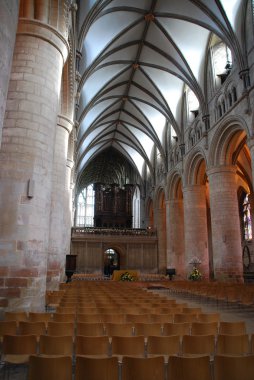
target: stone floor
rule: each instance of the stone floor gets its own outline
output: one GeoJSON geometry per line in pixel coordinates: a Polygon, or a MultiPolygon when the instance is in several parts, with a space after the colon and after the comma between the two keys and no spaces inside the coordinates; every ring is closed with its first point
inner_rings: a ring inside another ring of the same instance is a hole
{"type": "MultiPolygon", "coordinates": [[[[188,296],[171,294],[168,290],[151,290],[156,293],[166,295],[170,298],[175,298],[178,303],[186,302],[191,306],[201,306],[204,312],[219,312],[221,316],[221,320],[226,321],[245,321],[248,334],[254,334],[254,308],[244,308],[237,305],[229,305],[225,303],[207,302],[200,298],[192,297],[188,296]]],[[[11,380],[27,380],[27,368],[17,368],[11,371],[9,375],[6,372],[4,377],[3,365],[1,363],[0,368],[0,380],[10,379],[11,380]]]]}

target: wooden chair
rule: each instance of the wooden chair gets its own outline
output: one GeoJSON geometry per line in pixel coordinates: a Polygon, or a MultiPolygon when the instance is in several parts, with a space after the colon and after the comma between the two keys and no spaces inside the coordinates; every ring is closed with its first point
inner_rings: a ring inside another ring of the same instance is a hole
{"type": "Polygon", "coordinates": [[[100,336],[105,335],[103,322],[102,324],[101,322],[95,323],[86,323],[78,322],[77,325],[76,329],[76,333],[77,335],[90,336],[100,336]]]}
{"type": "Polygon", "coordinates": [[[28,320],[31,322],[45,322],[47,327],[48,323],[48,322],[52,320],[52,315],[51,313],[41,312],[29,312],[28,320]]]}
{"type": "Polygon", "coordinates": [[[102,322],[102,318],[100,314],[77,314],[77,322],[89,323],[102,322]]]}
{"type": "Polygon", "coordinates": [[[48,324],[47,333],[48,335],[57,336],[64,336],[68,335],[69,336],[73,336],[74,334],[74,323],[72,322],[58,322],[50,321],[48,324]]]}
{"type": "Polygon", "coordinates": [[[8,378],[12,378],[11,372],[14,367],[18,366],[22,366],[26,373],[29,358],[31,354],[36,354],[37,350],[37,340],[35,335],[4,335],[3,337],[2,352],[2,356],[1,360],[4,365],[4,379],[6,374],[8,378]]]}
{"type": "Polygon", "coordinates": [[[219,334],[238,335],[246,334],[246,328],[245,321],[239,321],[229,322],[221,321],[219,325],[219,334]]]}
{"type": "Polygon", "coordinates": [[[40,321],[36,322],[24,321],[20,321],[18,331],[20,335],[35,335],[37,336],[37,340],[39,340],[39,336],[43,334],[46,334],[46,326],[45,322],[40,321]]]}
{"type": "Polygon", "coordinates": [[[41,335],[39,343],[39,353],[45,355],[65,355],[72,356],[73,352],[73,337],[71,336],[57,336],[41,335]]]}
{"type": "Polygon", "coordinates": [[[251,334],[250,337],[250,351],[253,355],[254,353],[254,334],[251,334]]]}
{"type": "Polygon", "coordinates": [[[156,355],[161,355],[165,356],[174,355],[178,355],[180,354],[181,346],[181,341],[180,336],[174,335],[170,336],[148,336],[147,339],[147,353],[148,357],[150,357],[156,355]]]}
{"type": "Polygon", "coordinates": [[[150,321],[150,316],[147,314],[126,314],[126,319],[125,317],[126,322],[137,323],[149,323],[150,321]]]}
{"type": "Polygon", "coordinates": [[[164,380],[165,371],[164,364],[164,360],[163,356],[158,356],[156,357],[145,358],[131,357],[123,357],[122,362],[122,380],[140,379],[151,380],[164,380]]]}
{"type": "Polygon", "coordinates": [[[135,335],[142,335],[146,337],[150,335],[161,336],[162,334],[162,324],[160,323],[135,323],[134,325],[135,335]]]}
{"type": "Polygon", "coordinates": [[[125,321],[125,314],[124,314],[118,313],[120,314],[103,314],[101,317],[102,322],[105,323],[114,323],[123,324],[125,321]]]}
{"type": "Polygon", "coordinates": [[[174,318],[174,314],[150,314],[150,319],[151,323],[163,323],[161,324],[168,323],[173,323],[174,318]]]}
{"type": "Polygon", "coordinates": [[[44,356],[32,355],[29,361],[29,365],[28,380],[54,380],[58,379],[65,380],[72,380],[72,360],[71,356],[44,356]]]}
{"type": "Polygon", "coordinates": [[[183,322],[191,323],[197,321],[197,314],[193,314],[189,313],[190,314],[182,313],[178,313],[174,315],[174,323],[185,323],[183,322]]]}
{"type": "Polygon", "coordinates": [[[97,379],[104,380],[118,380],[119,376],[119,368],[118,361],[117,357],[94,358],[82,356],[77,355],[76,359],[75,374],[75,380],[99,380],[97,379]]]}
{"type": "MultiPolygon", "coordinates": [[[[212,380],[212,375],[210,367],[210,358],[207,354],[206,356],[185,357],[177,356],[170,356],[167,368],[167,378],[170,380],[196,380],[200,379],[205,380],[212,380]]],[[[222,380],[233,380],[226,377],[222,380]]]]}
{"type": "Polygon", "coordinates": [[[215,337],[218,333],[218,323],[216,322],[193,322],[191,325],[191,335],[215,335],[215,337]]]}
{"type": "Polygon", "coordinates": [[[97,307],[81,307],[81,306],[77,308],[77,314],[98,314],[98,310],[97,307]]]}
{"type": "Polygon", "coordinates": [[[60,303],[62,296],[61,294],[47,293],[46,292],[45,301],[45,307],[46,311],[47,311],[51,309],[56,309],[60,304],[60,303]]]}
{"type": "Polygon", "coordinates": [[[104,326],[106,335],[111,336],[109,337],[116,336],[133,336],[133,324],[131,323],[106,323],[104,326]]]}
{"type": "Polygon", "coordinates": [[[250,337],[246,334],[242,335],[229,335],[219,334],[217,337],[216,354],[226,355],[227,354],[242,355],[250,353],[249,338],[250,337]]]}
{"type": "Polygon", "coordinates": [[[76,318],[76,314],[74,313],[69,314],[59,313],[54,313],[52,316],[52,320],[56,322],[75,322],[76,318]]]}
{"type": "Polygon", "coordinates": [[[75,345],[75,349],[76,355],[83,355],[87,356],[88,355],[103,356],[107,357],[110,353],[110,349],[109,340],[108,336],[96,336],[98,337],[85,336],[77,335],[76,338],[75,345]]]}
{"type": "Polygon", "coordinates": [[[189,323],[164,323],[163,326],[163,334],[164,336],[171,335],[178,335],[182,336],[185,335],[190,334],[190,328],[191,324],[189,323]]]}
{"type": "Polygon", "coordinates": [[[214,380],[228,380],[226,379],[235,380],[253,380],[254,368],[254,355],[249,355],[245,356],[241,355],[216,355],[214,358],[214,380]]]}
{"type": "Polygon", "coordinates": [[[207,323],[210,322],[217,322],[217,324],[220,320],[220,314],[218,313],[199,313],[197,316],[198,323],[199,322],[207,323]]]}
{"type": "Polygon", "coordinates": [[[3,338],[2,352],[3,356],[2,358],[4,363],[15,364],[21,364],[28,363],[29,357],[32,354],[36,354],[37,348],[37,340],[35,335],[4,335],[3,338]]]}
{"type": "Polygon", "coordinates": [[[124,355],[137,356],[144,357],[145,355],[145,347],[144,336],[134,336],[130,337],[116,336],[112,336],[112,344],[111,342],[112,355],[116,355],[120,356],[120,357],[124,355]]]}
{"type": "Polygon", "coordinates": [[[182,354],[188,354],[197,355],[195,354],[201,355],[199,354],[206,355],[214,355],[215,351],[215,336],[213,335],[184,335],[182,338],[182,354]]]}
{"type": "Polygon", "coordinates": [[[27,312],[23,311],[19,311],[15,312],[5,312],[4,315],[4,320],[7,321],[16,321],[18,326],[18,322],[21,321],[26,321],[28,320],[28,316],[27,312]]]}
{"type": "Polygon", "coordinates": [[[17,331],[17,324],[15,320],[11,320],[13,321],[0,321],[0,342],[2,342],[4,334],[5,335],[16,335],[17,331]]]}
{"type": "Polygon", "coordinates": [[[194,314],[198,315],[198,314],[202,313],[202,308],[200,307],[183,307],[182,312],[182,313],[187,314],[194,314]]]}
{"type": "Polygon", "coordinates": [[[76,314],[76,307],[70,307],[62,306],[58,306],[56,309],[56,313],[59,314],[76,314]]]}

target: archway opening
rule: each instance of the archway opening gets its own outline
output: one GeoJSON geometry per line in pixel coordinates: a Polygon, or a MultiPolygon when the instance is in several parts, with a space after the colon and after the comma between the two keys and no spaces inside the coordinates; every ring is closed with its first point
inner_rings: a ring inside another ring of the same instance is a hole
{"type": "Polygon", "coordinates": [[[115,270],[119,270],[120,268],[120,256],[118,252],[114,249],[112,248],[108,248],[108,249],[104,251],[104,274],[106,277],[110,277],[114,271],[115,270]]]}

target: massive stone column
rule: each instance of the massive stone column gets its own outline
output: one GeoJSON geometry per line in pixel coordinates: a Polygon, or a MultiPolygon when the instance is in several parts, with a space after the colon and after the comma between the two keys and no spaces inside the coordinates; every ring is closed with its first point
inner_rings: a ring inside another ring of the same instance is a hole
{"type": "Polygon", "coordinates": [[[52,290],[57,289],[60,281],[64,280],[65,266],[65,258],[66,254],[69,254],[70,242],[70,232],[71,226],[69,217],[69,223],[67,223],[67,215],[69,209],[66,198],[66,192],[69,196],[67,181],[69,177],[67,172],[68,168],[66,167],[69,135],[72,129],[73,124],[72,121],[59,114],[57,123],[54,156],[52,186],[51,207],[50,224],[49,245],[49,249],[47,269],[47,289],[52,290]]]}
{"type": "Polygon", "coordinates": [[[206,191],[204,185],[193,185],[185,187],[183,192],[184,202],[184,223],[185,245],[185,266],[187,275],[192,269],[192,265],[190,265],[190,261],[195,258],[199,259],[201,263],[198,268],[201,271],[203,279],[207,279],[209,276],[209,268],[208,245],[207,219],[206,200],[206,191]]]}
{"type": "Polygon", "coordinates": [[[164,273],[165,275],[167,262],[166,261],[166,213],[165,208],[163,208],[155,210],[157,236],[158,238],[158,267],[159,273],[164,273]]]}
{"type": "Polygon", "coordinates": [[[0,146],[1,144],[3,122],[6,104],[8,88],[13,53],[15,41],[18,18],[19,4],[19,0],[1,0],[0,7],[0,146]]]}
{"type": "Polygon", "coordinates": [[[211,218],[213,251],[213,258],[215,279],[222,281],[230,281],[243,282],[243,270],[239,213],[236,182],[236,166],[221,166],[212,168],[207,173],[209,179],[210,193],[211,218]]]}
{"type": "MultiPolygon", "coordinates": [[[[1,283],[0,295],[10,310],[19,308],[33,310],[40,310],[44,309],[46,282],[48,245],[50,217],[50,206],[52,183],[52,168],[54,150],[62,69],[68,53],[68,44],[60,31],[46,22],[49,16],[42,17],[41,1],[22,1],[22,7],[23,17],[19,21],[13,60],[3,133],[2,148],[0,154],[0,262],[1,283]],[[38,19],[28,19],[34,15],[38,19]]],[[[55,25],[63,26],[59,20],[55,25]]],[[[52,14],[56,15],[55,10],[52,9],[52,14]]]]}
{"type": "Polygon", "coordinates": [[[176,268],[176,274],[177,278],[181,279],[185,278],[184,255],[184,222],[183,203],[183,199],[174,199],[172,200],[166,201],[167,230],[167,268],[176,268]]]}

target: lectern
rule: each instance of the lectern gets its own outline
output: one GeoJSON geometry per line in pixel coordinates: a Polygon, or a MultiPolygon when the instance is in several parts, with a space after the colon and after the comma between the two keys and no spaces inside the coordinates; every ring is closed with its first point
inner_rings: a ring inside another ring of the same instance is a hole
{"type": "Polygon", "coordinates": [[[66,255],[66,260],[65,273],[67,278],[66,282],[70,282],[73,274],[76,270],[76,259],[77,255],[73,255],[69,254],[70,255],[66,255]]]}

